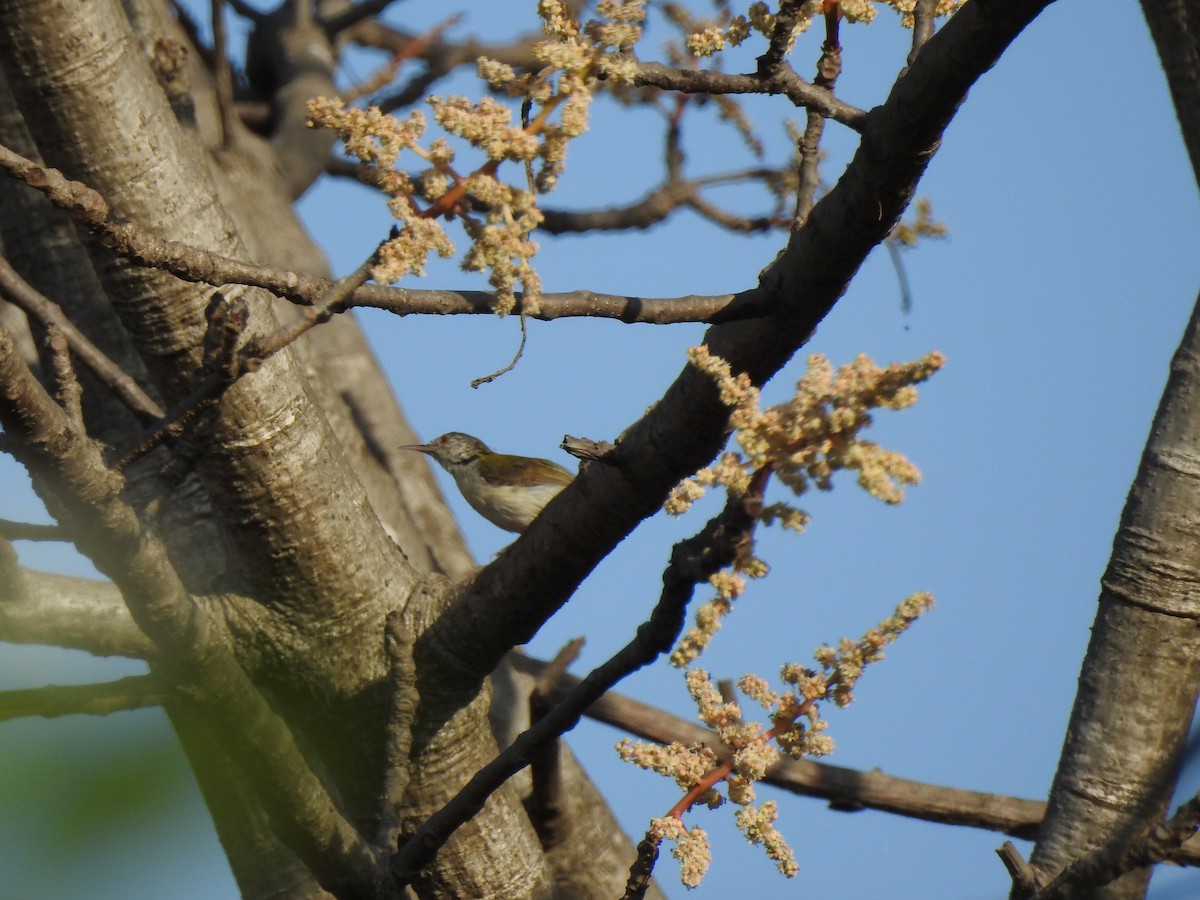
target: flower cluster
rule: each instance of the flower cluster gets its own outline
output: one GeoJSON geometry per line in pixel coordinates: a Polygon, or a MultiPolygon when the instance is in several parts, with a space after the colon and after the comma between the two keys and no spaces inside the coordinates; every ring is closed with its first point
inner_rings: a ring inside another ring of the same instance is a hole
{"type": "Polygon", "coordinates": [[[815,653],[815,658],[827,674],[827,682],[831,685],[832,697],[839,707],[846,707],[853,699],[853,690],[866,665],[884,659],[883,648],[894,641],[919,617],[933,607],[933,596],[927,593],[915,593],[901,602],[893,615],[879,623],[877,627],[868,631],[856,642],[843,638],[838,647],[822,646],[815,653]]]}
{"type": "MultiPolygon", "coordinates": [[[[856,471],[861,488],[886,503],[897,504],[903,499],[903,485],[919,483],[920,473],[905,457],[859,437],[860,432],[872,423],[871,409],[904,409],[918,399],[914,385],[927,379],[944,364],[944,357],[936,351],[911,363],[896,363],[881,369],[864,355],[834,372],[828,360],[819,354],[809,357],[807,373],[797,382],[795,395],[784,403],[763,410],[759,406],[759,393],[745,373],[733,375],[727,363],[701,346],[688,350],[691,363],[716,381],[722,402],[731,408],[730,423],[742,452],[727,452],[714,466],[704,469],[674,489],[664,507],[675,516],[687,510],[709,486],[721,485],[736,493],[745,493],[754,473],[766,466],[796,495],[814,486],[821,490],[831,490],[833,473],[840,469],[856,471]]],[[[781,504],[771,508],[770,516],[788,527],[802,528],[808,516],[781,504]]]]}
{"type": "MultiPolygon", "coordinates": [[[[734,375],[726,363],[700,346],[688,351],[692,363],[715,380],[723,403],[731,409],[730,422],[742,452],[727,452],[715,463],[675,487],[664,506],[670,514],[681,515],[712,486],[719,485],[736,494],[746,494],[754,474],[768,468],[794,493],[801,494],[811,486],[829,491],[833,473],[841,468],[856,471],[861,488],[891,505],[902,501],[904,485],[918,483],[920,472],[902,455],[860,438],[859,433],[872,422],[870,411],[876,408],[902,409],[918,399],[914,385],[930,377],[945,361],[936,351],[914,362],[880,368],[863,355],[834,372],[824,356],[810,356],[808,368],[788,402],[760,410],[760,394],[745,373],[734,375]]],[[[686,632],[671,656],[672,664],[684,667],[702,654],[746,587],[746,578],[762,577],[769,570],[766,563],[748,553],[731,567],[709,578],[717,595],[698,608],[693,627],[686,632]]],[[[764,505],[760,521],[800,532],[808,525],[810,515],[785,501],[764,505]]]]}
{"type": "Polygon", "coordinates": [[[652,819],[648,836],[656,845],[667,839],[676,844],[672,852],[680,864],[681,880],[688,888],[699,886],[711,863],[711,852],[706,832],[698,826],[688,830],[679,818],[669,816],[652,819]]]}
{"type": "Polygon", "coordinates": [[[523,100],[526,117],[515,123],[513,109],[489,96],[477,101],[459,96],[429,97],[434,121],[448,134],[481,152],[487,161],[469,175],[459,175],[453,167],[455,152],[444,138],[432,141],[426,149],[419,142],[426,129],[425,117],[417,111],[401,122],[375,108],[355,109],[336,99],[318,98],[309,103],[310,126],[337,129],[349,154],[360,160],[360,177],[386,194],[392,215],[404,224],[399,234],[383,246],[371,275],[380,283],[390,283],[410,274],[422,275],[430,253],[451,257],[456,249],[437,219],[457,215],[472,243],[461,263],[466,270],[487,271],[496,295],[496,311],[501,315],[513,310],[518,285],[533,302],[541,293],[541,283],[531,263],[538,247],[529,236],[543,220],[534,195],[552,190],[565,165],[567,143],[586,131],[591,97],[603,82],[629,82],[636,66],[628,52],[641,35],[645,0],[602,0],[597,6],[598,19],[581,24],[571,18],[562,0],[540,0],[538,11],[547,37],[533,48],[533,55],[545,65],[538,73],[518,75],[511,66],[482,57],[477,64],[480,77],[496,89],[523,100]],[[529,174],[526,189],[503,183],[495,173],[503,162],[518,162],[529,174]],[[407,149],[429,166],[413,176],[399,168],[400,155],[407,149]],[[415,201],[418,195],[433,205],[422,210],[415,201]],[[527,114],[536,104],[541,110],[531,121],[527,114]]]}
{"type": "MultiPolygon", "coordinates": [[[[843,638],[836,647],[821,646],[814,653],[819,670],[791,662],[780,668],[780,689],[758,675],[745,675],[738,683],[739,692],[767,712],[769,725],[744,720],[741,703],[725,698],[702,668],[688,668],[684,679],[702,720],[728,750],[726,761],[716,765],[716,753],[707,746],[674,744],[666,747],[625,740],[617,746],[622,759],[673,778],[686,795],[651,831],[651,838],[674,840],[688,881],[707,867],[708,851],[705,843],[700,867],[692,833],[677,819],[699,802],[714,808],[727,800],[741,807],[735,820],[752,844],[761,845],[783,875],[797,874],[796,858],[774,825],[778,813],[773,803],[756,804],[755,785],[785,753],[793,758],[826,756],[834,750],[818,707],[823,699],[847,706],[866,666],[883,658],[883,650],[934,604],[931,596],[920,592],[905,599],[892,614],[856,641],[843,638]]],[[[859,437],[875,409],[904,409],[917,401],[916,386],[944,365],[942,354],[935,352],[913,362],[880,368],[863,355],[835,371],[826,358],[814,354],[789,401],[763,410],[759,391],[746,373],[734,374],[728,364],[701,346],[688,351],[691,364],[713,379],[721,400],[730,410],[729,420],[739,450],[725,453],[717,463],[677,486],[667,503],[667,510],[678,515],[714,484],[735,495],[760,495],[771,473],[797,494],[813,486],[828,491],[835,470],[854,469],[860,486],[886,503],[899,503],[904,485],[917,483],[920,474],[905,458],[859,437]]],[[[709,577],[717,596],[698,610],[695,626],[682,638],[670,659],[674,665],[686,668],[703,652],[751,578],[764,576],[769,569],[748,544],[732,566],[709,577]]],[[[807,525],[808,515],[784,502],[761,507],[760,519],[800,531],[807,525]]]]}
{"type": "MultiPolygon", "coordinates": [[[[729,46],[739,46],[754,31],[770,38],[775,30],[779,15],[763,2],[753,2],[745,14],[730,17],[722,24],[707,24],[689,34],[686,43],[688,50],[697,57],[714,55],[729,46]]],[[[821,0],[805,0],[788,4],[788,13],[793,19],[793,26],[784,52],[790,52],[796,35],[807,31],[814,20],[821,16],[826,4],[821,0]]],[[[878,2],[874,0],[841,0],[837,7],[841,18],[851,23],[870,23],[875,19],[878,2]]],[[[882,0],[901,15],[901,25],[911,28],[914,22],[913,13],[917,0],[882,0]]],[[[936,10],[937,17],[951,15],[965,0],[939,0],[936,10]]]]}
{"type": "Polygon", "coordinates": [[[741,677],[737,690],[767,711],[770,726],[744,721],[741,703],[724,698],[705,670],[691,668],[684,679],[702,720],[729,751],[729,760],[721,764],[715,751],[703,744],[664,746],[624,739],[616,746],[621,759],[672,778],[687,793],[666,817],[653,819],[648,837],[657,844],[666,839],[676,843],[674,854],[681,864],[681,878],[688,887],[696,886],[711,861],[706,835],[700,828],[686,829],[681,816],[698,802],[715,809],[727,800],[740,807],[735,816],[736,824],[752,844],[762,845],[781,873],[791,878],[799,872],[794,854],[774,824],[778,811],[771,800],[757,806],[754,786],[785,753],[793,758],[826,756],[833,751],[833,741],[825,732],[827,724],[820,716],[819,701],[830,698],[841,707],[853,700],[853,690],[866,665],[883,659],[882,650],[934,605],[930,594],[919,593],[906,598],[891,615],[854,642],[843,638],[836,649],[823,645],[814,653],[822,672],[792,662],[780,669],[781,690],[774,689],[766,679],[752,674],[741,677]],[[725,785],[725,797],[717,788],[722,781],[725,785]]]}

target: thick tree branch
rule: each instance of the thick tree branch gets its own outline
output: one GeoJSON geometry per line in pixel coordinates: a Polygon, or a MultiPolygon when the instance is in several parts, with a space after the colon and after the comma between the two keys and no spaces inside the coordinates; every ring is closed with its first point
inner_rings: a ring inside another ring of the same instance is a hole
{"type": "Polygon", "coordinates": [[[1142,9],[1160,57],[1192,166],[1195,179],[1200,185],[1200,0],[1141,0],[1142,9]]]}
{"type": "Polygon", "coordinates": [[[43,572],[19,567],[10,546],[4,543],[0,548],[7,547],[11,557],[7,566],[0,566],[8,573],[0,582],[0,640],[13,643],[50,645],[80,650],[98,656],[121,656],[139,659],[150,659],[156,655],[154,645],[135,624],[116,586],[110,583],[43,572]]]}
{"type": "MultiPolygon", "coordinates": [[[[1083,867],[1096,874],[1117,865],[1130,847],[1140,845],[1163,817],[1175,785],[1200,687],[1200,536],[1196,514],[1200,475],[1200,297],[1171,365],[1171,369],[1136,476],[1130,490],[1102,584],[1097,612],[1041,836],[1030,862],[1048,880],[1083,858],[1108,860],[1083,867]]],[[[1112,898],[1140,896],[1150,875],[1149,865],[1133,868],[1103,890],[1112,898]]]]}
{"type": "Polygon", "coordinates": [[[1080,896],[1080,891],[1092,892],[1111,883],[1120,876],[1135,869],[1165,860],[1181,862],[1180,856],[1186,856],[1184,844],[1194,837],[1200,822],[1200,794],[1181,805],[1171,818],[1158,824],[1144,839],[1128,846],[1102,847],[1075,860],[1047,884],[1031,892],[1031,900],[1051,900],[1080,896]]]}
{"type": "Polygon", "coordinates": [[[119,587],[139,626],[161,648],[176,652],[190,651],[195,646],[195,607],[171,565],[162,544],[144,531],[134,511],[120,498],[124,480],[104,464],[101,448],[82,435],[34,377],[17,354],[11,334],[0,328],[0,425],[18,444],[18,456],[42,492],[51,513],[68,529],[75,544],[119,587]]]}

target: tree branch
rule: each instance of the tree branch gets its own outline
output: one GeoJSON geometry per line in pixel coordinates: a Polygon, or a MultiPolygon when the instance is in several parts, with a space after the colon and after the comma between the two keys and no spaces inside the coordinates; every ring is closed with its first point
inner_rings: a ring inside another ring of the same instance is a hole
{"type": "Polygon", "coordinates": [[[0,537],[8,541],[20,540],[37,541],[65,541],[69,539],[66,533],[60,526],[19,522],[0,518],[0,537]]]}
{"type": "Polygon", "coordinates": [[[18,443],[17,456],[30,472],[52,515],[68,530],[74,543],[118,586],[140,628],[161,648],[178,654],[195,649],[195,607],[169,561],[162,543],[144,531],[134,511],[120,498],[124,480],[105,465],[100,448],[74,427],[63,410],[49,397],[16,352],[12,335],[0,328],[0,425],[18,443]]]}
{"type": "MultiPolygon", "coordinates": [[[[480,771],[444,807],[435,813],[407,840],[391,860],[391,870],[399,883],[408,884],[433,858],[457,828],[477,814],[487,800],[509,777],[531,764],[541,750],[577,724],[586,708],[623,678],[646,665],[671,648],[684,626],[686,608],[696,584],[704,583],[708,577],[734,561],[750,539],[762,507],[763,478],[756,486],[756,493],[730,498],[721,514],[711,520],[700,533],[674,546],[670,562],[663,575],[663,588],[653,612],[629,643],[575,685],[557,705],[515,739],[511,745],[480,771]]],[[[425,635],[417,643],[427,642],[425,635]]]]}
{"type": "Polygon", "coordinates": [[[938,0],[916,0],[913,12],[913,32],[911,49],[907,59],[908,65],[912,65],[924,44],[931,38],[934,32],[934,23],[938,0]]]}
{"type": "Polygon", "coordinates": [[[753,94],[786,95],[796,106],[809,108],[860,133],[867,127],[868,113],[836,98],[828,91],[807,82],[786,65],[772,74],[730,74],[706,70],[676,69],[657,63],[639,63],[633,84],[689,93],[714,94],[753,94]]]}
{"type": "Polygon", "coordinates": [[[48,645],[80,650],[98,656],[121,656],[138,659],[149,659],[157,655],[154,646],[134,622],[117,588],[111,583],[42,572],[17,566],[15,553],[7,542],[0,542],[0,552],[7,555],[7,564],[0,565],[6,574],[0,580],[0,640],[13,643],[48,645]]]}
{"type": "MultiPolygon", "coordinates": [[[[97,234],[105,244],[118,255],[145,266],[162,269],[185,281],[221,286],[233,283],[262,288],[301,305],[313,305],[329,293],[333,281],[276,267],[248,263],[174,241],[164,241],[132,225],[110,223],[107,205],[101,195],[78,182],[70,181],[55,169],[43,168],[0,145],[0,168],[45,193],[47,197],[97,234]]],[[[745,316],[756,314],[753,305],[737,301],[740,295],[685,296],[674,298],[646,298],[581,291],[545,294],[529,305],[518,292],[518,307],[529,318],[545,320],[574,316],[613,318],[629,323],[673,324],[685,322],[720,322],[732,315],[745,316]]],[[[494,314],[494,293],[481,291],[416,290],[364,285],[351,292],[333,311],[340,312],[353,307],[384,309],[399,315],[421,314],[432,315],[494,314]]]]}
{"type": "MultiPolygon", "coordinates": [[[[1045,808],[1045,802],[939,786],[888,775],[876,770],[866,772],[808,760],[781,759],[768,773],[764,782],[799,795],[827,799],[834,810],[853,811],[867,808],[923,820],[992,830],[1024,839],[1034,839],[1045,808]]],[[[597,699],[584,713],[590,718],[656,743],[704,744],[714,750],[723,764],[734,758],[714,732],[695,723],[612,691],[597,699]]],[[[547,664],[526,656],[514,655],[513,662],[518,670],[537,676],[547,664]]],[[[561,698],[579,679],[565,674],[554,695],[561,698]]]]}
{"type": "Polygon", "coordinates": [[[162,705],[171,696],[156,679],[146,674],[98,684],[66,685],[51,685],[35,688],[0,692],[0,722],[20,717],[37,716],[48,718],[78,714],[103,716],[117,712],[162,705]]]}
{"type": "Polygon", "coordinates": [[[1109,884],[1122,875],[1135,869],[1165,860],[1180,862],[1184,844],[1194,837],[1200,822],[1200,795],[1196,795],[1182,804],[1170,819],[1159,823],[1146,837],[1132,844],[1123,846],[1106,845],[1074,860],[1049,882],[1032,893],[1031,900],[1057,900],[1061,898],[1078,896],[1080,888],[1090,892],[1109,884]]]}
{"type": "Polygon", "coordinates": [[[75,326],[58,305],[35,289],[16,272],[5,258],[0,255],[0,295],[45,327],[55,327],[61,330],[72,352],[106,386],[143,420],[151,422],[164,414],[158,404],[146,394],[133,378],[129,376],[75,326]]]}

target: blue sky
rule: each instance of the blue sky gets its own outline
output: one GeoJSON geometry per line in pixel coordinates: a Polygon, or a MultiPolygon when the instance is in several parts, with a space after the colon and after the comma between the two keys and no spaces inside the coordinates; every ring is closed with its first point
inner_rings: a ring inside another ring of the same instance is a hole
{"type": "MultiPolygon", "coordinates": [[[[1174,350],[1200,285],[1196,245],[1200,207],[1158,62],[1136,4],[1127,1],[1093,14],[1079,3],[1053,5],[970,93],[920,187],[951,236],[904,254],[915,303],[905,316],[888,254],[878,250],[807,347],[766,391],[769,402],[787,397],[809,351],[842,363],[863,351],[882,364],[941,349],[948,361],[910,411],[880,414],[870,438],[910,456],[926,477],[899,508],[884,507],[841,478],[831,494],[802,498],[814,521],[804,536],[764,533],[759,552],[774,567],[770,579],[754,584],[703,663],[716,676],[773,675],[781,662],[808,659],[815,645],[862,633],[911,591],[930,590],[939,604],[865,676],[853,706],[830,715],[836,763],[959,787],[1041,798],[1052,778],[1111,540],[1174,350]]],[[[468,382],[507,363],[519,340],[515,319],[404,319],[369,311],[361,319],[417,430],[427,439],[448,430],[470,431],[500,450],[569,460],[555,448],[564,433],[610,439],[652,403],[678,371],[703,329],[578,321],[532,322],[525,357],[514,371],[475,391],[468,382]]],[[[0,731],[4,767],[22,775],[0,787],[0,897],[234,897],[234,887],[194,789],[150,790],[144,817],[119,820],[74,836],[69,867],[32,839],[58,833],[65,820],[43,809],[47,790],[101,793],[70,751],[81,744],[119,758],[170,742],[160,714],[136,713],[95,720],[6,723],[0,731]]],[[[753,891],[762,896],[1001,898],[1008,878],[993,852],[1003,836],[866,812],[850,815],[764,788],[782,808],[778,825],[795,849],[802,874],[789,883],[732,829],[730,808],[690,816],[714,838],[714,864],[696,899],[753,891]]],[[[538,264],[548,291],[581,288],[655,296],[717,293],[749,287],[780,246],[782,236],[734,237],[686,213],[645,233],[542,239],[538,264]]],[[[659,515],[628,538],[530,645],[531,653],[548,657],[571,636],[587,636],[580,674],[625,642],[652,606],[671,543],[704,523],[700,509],[679,522],[659,515]]],[[[547,204],[588,208],[635,200],[657,178],[662,128],[656,117],[601,104],[592,131],[574,146],[562,187],[547,204]]],[[[353,269],[389,226],[382,201],[358,187],[324,181],[301,201],[301,213],[340,274],[353,269]]],[[[635,835],[678,798],[672,783],[618,762],[610,747],[621,734],[586,722],[571,743],[635,835]]],[[[883,101],[910,36],[883,10],[874,26],[844,28],[841,97],[863,108],[883,101]]],[[[92,680],[132,671],[128,664],[7,645],[0,647],[0,687],[92,680]]],[[[714,172],[744,165],[739,141],[702,111],[686,133],[689,173],[714,172]]],[[[620,690],[684,716],[693,714],[678,674],[657,666],[630,679],[620,690]]],[[[510,539],[466,508],[447,479],[443,483],[477,558],[486,560],[510,539]]],[[[18,471],[2,459],[7,518],[44,519],[18,471]]],[[[476,1],[457,33],[506,33],[519,16],[476,1]]],[[[748,107],[778,161],[786,103],[777,99],[748,107]]],[[[830,124],[824,178],[835,179],[853,147],[852,134],[830,124]]],[[[1200,874],[1165,871],[1156,876],[1153,897],[1200,891],[1200,874]]],[[[53,548],[19,545],[29,565],[80,571],[53,548]]],[[[441,18],[447,7],[405,4],[393,11],[418,29],[441,18]]],[[[477,287],[450,263],[431,266],[428,287],[477,287]]],[[[819,53],[816,33],[798,41],[795,64],[806,75],[819,53]]],[[[674,861],[665,856],[656,871],[669,896],[683,897],[674,861]]],[[[729,190],[713,197],[752,212],[755,204],[729,190]]],[[[158,779],[179,759],[145,766],[158,779]]],[[[661,29],[648,35],[643,57],[663,39],[661,29]]]]}

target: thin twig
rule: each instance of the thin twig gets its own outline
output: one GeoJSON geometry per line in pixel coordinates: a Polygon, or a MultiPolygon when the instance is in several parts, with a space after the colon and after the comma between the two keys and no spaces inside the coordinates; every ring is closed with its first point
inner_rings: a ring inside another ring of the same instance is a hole
{"type": "Polygon", "coordinates": [[[912,311],[913,302],[910,283],[904,263],[897,242],[888,237],[884,242],[897,276],[901,294],[901,309],[904,314],[908,315],[912,311]]]}
{"type": "Polygon", "coordinates": [[[462,12],[453,15],[408,41],[393,53],[391,59],[374,74],[366,78],[357,85],[342,92],[341,96],[346,103],[350,103],[362,97],[380,90],[394,79],[403,63],[425,53],[433,43],[441,39],[445,32],[459,23],[463,17],[462,12]]]}
{"type": "Polygon", "coordinates": [[[786,95],[796,106],[813,109],[825,116],[855,131],[861,132],[866,126],[868,112],[837,99],[827,90],[807,82],[785,63],[775,73],[768,75],[759,73],[737,74],[669,67],[658,63],[639,63],[632,82],[639,86],[653,86],[668,90],[707,94],[753,94],[786,95]]]}
{"type": "MultiPolygon", "coordinates": [[[[816,192],[819,186],[820,144],[823,134],[826,116],[818,110],[809,106],[806,116],[806,126],[798,147],[800,157],[799,182],[792,227],[795,231],[806,223],[815,203],[816,192]]],[[[841,50],[838,37],[838,16],[837,3],[826,5],[826,37],[823,43],[814,84],[832,93],[841,69],[841,50]]]]}
{"type": "Polygon", "coordinates": [[[51,392],[59,406],[65,411],[76,429],[83,432],[82,389],[71,362],[69,347],[65,334],[57,325],[51,324],[46,328],[45,336],[42,344],[44,351],[45,368],[51,383],[51,392]]]}
{"type": "Polygon", "coordinates": [[[504,367],[488,375],[473,379],[470,383],[471,388],[478,388],[483,384],[490,383],[500,376],[512,370],[522,358],[527,339],[527,333],[526,314],[522,311],[519,315],[521,337],[517,350],[512,360],[504,367]]]}
{"type": "Polygon", "coordinates": [[[363,0],[363,2],[350,6],[338,14],[325,19],[323,23],[325,29],[330,38],[335,37],[345,30],[369,18],[376,17],[386,10],[396,0],[363,0]]]}
{"type": "Polygon", "coordinates": [[[769,41],[767,50],[758,58],[758,72],[765,76],[776,74],[785,64],[785,59],[797,27],[802,9],[807,4],[802,0],[782,0],[775,16],[775,23],[769,41]]]}
{"type": "Polygon", "coordinates": [[[66,532],[58,524],[36,524],[0,519],[0,538],[9,541],[17,540],[38,541],[66,541],[70,539],[66,532]]]}
{"type": "Polygon", "coordinates": [[[0,692],[0,721],[33,716],[48,718],[70,715],[108,715],[112,713],[160,705],[170,699],[170,692],[164,688],[160,680],[150,675],[128,677],[105,683],[74,685],[50,685],[34,688],[0,692]]]}
{"type": "Polygon", "coordinates": [[[1010,875],[1015,889],[1022,895],[1031,893],[1038,887],[1039,871],[1025,861],[1016,847],[1011,841],[1005,841],[996,852],[1010,875]]]}
{"type": "Polygon", "coordinates": [[[601,441],[564,435],[560,447],[569,454],[587,463],[594,461],[601,460],[607,463],[613,463],[615,459],[604,459],[608,454],[615,449],[615,445],[607,441],[601,441]]]}

